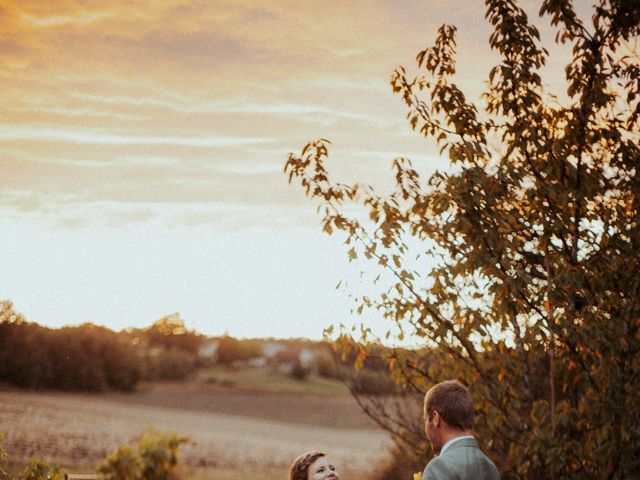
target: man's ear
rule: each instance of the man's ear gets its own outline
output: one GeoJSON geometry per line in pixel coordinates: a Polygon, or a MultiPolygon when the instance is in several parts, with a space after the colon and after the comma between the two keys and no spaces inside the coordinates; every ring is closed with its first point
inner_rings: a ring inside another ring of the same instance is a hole
{"type": "Polygon", "coordinates": [[[442,418],[438,412],[434,410],[432,413],[433,418],[433,422],[436,427],[440,427],[441,426],[442,418]]]}

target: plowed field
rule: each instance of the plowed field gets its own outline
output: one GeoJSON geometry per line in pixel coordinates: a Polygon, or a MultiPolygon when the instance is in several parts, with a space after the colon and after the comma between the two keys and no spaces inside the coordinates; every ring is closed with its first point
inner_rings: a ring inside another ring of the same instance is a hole
{"type": "Polygon", "coordinates": [[[133,442],[147,428],[173,431],[191,438],[192,444],[183,447],[180,463],[184,478],[240,478],[248,476],[265,479],[285,478],[288,466],[296,455],[305,451],[318,449],[326,451],[342,469],[343,477],[352,480],[365,477],[378,460],[383,460],[389,440],[359,410],[350,397],[326,397],[239,391],[208,385],[186,384],[153,384],[133,394],[86,394],[27,392],[11,390],[0,391],[0,432],[7,434],[4,446],[12,464],[22,464],[32,457],[62,466],[67,470],[87,471],[119,445],[133,442]]]}

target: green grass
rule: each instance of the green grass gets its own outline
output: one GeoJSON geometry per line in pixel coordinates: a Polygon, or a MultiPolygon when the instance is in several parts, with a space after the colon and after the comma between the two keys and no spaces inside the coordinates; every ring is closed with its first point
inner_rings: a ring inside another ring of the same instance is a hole
{"type": "Polygon", "coordinates": [[[230,367],[216,366],[200,370],[196,375],[196,380],[206,383],[212,383],[245,390],[254,390],[266,392],[288,393],[333,396],[349,395],[348,389],[341,381],[322,377],[311,374],[304,380],[296,380],[285,374],[273,370],[269,367],[230,367]]]}

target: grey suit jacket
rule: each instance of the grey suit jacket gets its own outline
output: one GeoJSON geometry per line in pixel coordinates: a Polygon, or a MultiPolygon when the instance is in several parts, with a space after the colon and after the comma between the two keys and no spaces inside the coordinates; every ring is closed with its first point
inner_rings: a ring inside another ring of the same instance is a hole
{"type": "Polygon", "coordinates": [[[479,448],[475,439],[468,438],[459,440],[453,443],[446,449],[444,453],[432,459],[428,464],[424,470],[422,480],[499,480],[500,478],[497,468],[493,463],[479,448]]]}

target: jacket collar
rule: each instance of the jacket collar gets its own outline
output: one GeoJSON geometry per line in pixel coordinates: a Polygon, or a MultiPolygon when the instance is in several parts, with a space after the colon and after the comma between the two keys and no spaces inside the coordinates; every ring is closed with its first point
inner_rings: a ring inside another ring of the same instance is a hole
{"type": "Polygon", "coordinates": [[[452,449],[456,448],[465,447],[477,447],[477,443],[474,437],[470,436],[463,436],[452,439],[445,444],[441,450],[440,455],[441,455],[452,449]]]}

